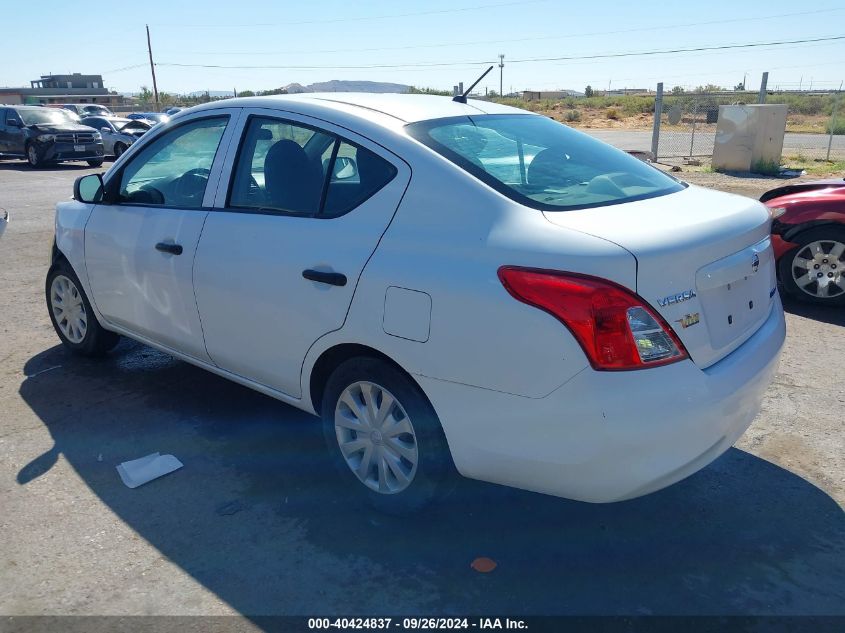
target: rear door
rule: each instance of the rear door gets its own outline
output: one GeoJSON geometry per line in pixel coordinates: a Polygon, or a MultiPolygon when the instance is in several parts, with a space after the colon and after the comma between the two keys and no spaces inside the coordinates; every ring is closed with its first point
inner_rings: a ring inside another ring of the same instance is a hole
{"type": "Polygon", "coordinates": [[[0,153],[6,153],[10,151],[7,148],[8,143],[7,136],[7,114],[8,110],[4,108],[0,108],[0,153]]]}
{"type": "Polygon", "coordinates": [[[174,350],[198,359],[208,361],[193,291],[192,274],[195,252],[206,216],[214,198],[216,181],[223,164],[218,148],[226,146],[239,109],[222,109],[198,113],[152,139],[110,176],[106,183],[106,203],[95,205],[85,229],[85,260],[94,302],[102,315],[109,323],[174,350]]]}
{"type": "Polygon", "coordinates": [[[213,210],[208,216],[197,252],[194,273],[195,290],[209,356],[222,368],[294,397],[301,397],[300,372],[307,350],[319,337],[343,325],[359,276],[394,214],[409,181],[410,169],[401,159],[368,140],[322,122],[298,115],[258,109],[247,112],[237,149],[230,150],[224,175],[213,210]]]}
{"type": "Polygon", "coordinates": [[[0,127],[0,152],[12,154],[24,155],[24,138],[23,123],[16,111],[11,108],[3,108],[2,124],[0,127]]]}

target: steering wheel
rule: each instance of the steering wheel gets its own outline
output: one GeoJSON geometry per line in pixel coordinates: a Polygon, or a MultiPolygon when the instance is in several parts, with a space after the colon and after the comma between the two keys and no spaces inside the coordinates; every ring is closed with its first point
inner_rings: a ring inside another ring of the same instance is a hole
{"type": "Polygon", "coordinates": [[[175,181],[174,194],[177,199],[191,203],[200,202],[204,194],[210,173],[210,170],[205,168],[193,168],[186,172],[175,181]]]}

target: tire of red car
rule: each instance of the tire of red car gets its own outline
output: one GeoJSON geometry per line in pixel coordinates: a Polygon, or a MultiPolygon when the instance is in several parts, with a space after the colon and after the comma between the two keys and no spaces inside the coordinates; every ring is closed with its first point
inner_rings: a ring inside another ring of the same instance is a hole
{"type": "Polygon", "coordinates": [[[845,305],[845,228],[836,226],[819,226],[800,233],[791,240],[798,245],[784,254],[778,261],[778,271],[781,283],[786,293],[797,300],[824,305],[845,305]]]}

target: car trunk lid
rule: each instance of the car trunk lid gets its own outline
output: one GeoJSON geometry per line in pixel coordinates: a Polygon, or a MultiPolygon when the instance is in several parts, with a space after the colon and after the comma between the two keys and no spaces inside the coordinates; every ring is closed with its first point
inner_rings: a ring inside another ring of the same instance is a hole
{"type": "Polygon", "coordinates": [[[553,223],[609,240],[628,250],[637,260],[637,292],[669,323],[697,365],[704,368],[717,362],[743,343],[765,322],[776,299],[775,263],[769,238],[770,218],[765,207],[755,200],[690,186],[682,192],[635,202],[562,212],[546,211],[545,216],[553,223]]]}

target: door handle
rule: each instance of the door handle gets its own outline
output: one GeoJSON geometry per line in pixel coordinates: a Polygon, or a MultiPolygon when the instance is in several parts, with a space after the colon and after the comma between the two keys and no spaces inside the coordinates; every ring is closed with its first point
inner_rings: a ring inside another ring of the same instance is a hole
{"type": "Polygon", "coordinates": [[[182,246],[178,244],[160,242],[155,245],[155,249],[159,251],[169,253],[174,255],[178,255],[182,254],[183,250],[182,246]]]}
{"type": "Polygon", "coordinates": [[[347,282],[347,277],[341,273],[317,271],[312,269],[307,269],[302,272],[302,276],[306,279],[317,282],[337,286],[345,286],[347,282]]]}

